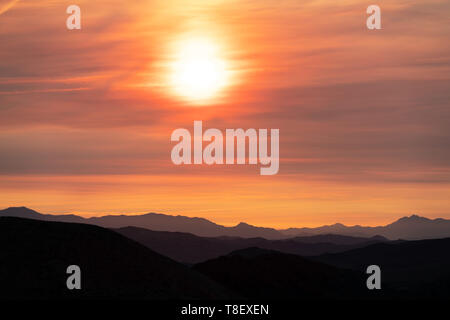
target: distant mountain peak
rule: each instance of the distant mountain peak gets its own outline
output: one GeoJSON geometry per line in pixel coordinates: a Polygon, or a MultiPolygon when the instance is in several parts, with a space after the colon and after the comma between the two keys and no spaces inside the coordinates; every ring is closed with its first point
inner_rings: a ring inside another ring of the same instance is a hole
{"type": "Polygon", "coordinates": [[[39,213],[27,207],[23,206],[19,206],[17,207],[9,207],[5,209],[1,210],[0,209],[0,214],[3,212],[11,213],[32,214],[39,214],[39,213]]]}
{"type": "Polygon", "coordinates": [[[240,222],[240,223],[235,226],[238,227],[253,227],[253,226],[249,224],[244,222],[240,222]]]}
{"type": "Polygon", "coordinates": [[[411,214],[413,215],[403,217],[396,221],[399,222],[420,222],[431,221],[430,219],[420,216],[416,214],[411,214]]]}
{"type": "Polygon", "coordinates": [[[341,223],[336,223],[331,226],[333,227],[345,227],[345,225],[341,223]]]}
{"type": "Polygon", "coordinates": [[[427,218],[423,217],[416,214],[413,214],[408,218],[413,219],[423,219],[430,220],[427,218]]]}
{"type": "Polygon", "coordinates": [[[9,207],[4,210],[24,210],[35,211],[25,206],[16,206],[18,207],[12,206],[13,207],[9,207]]]}

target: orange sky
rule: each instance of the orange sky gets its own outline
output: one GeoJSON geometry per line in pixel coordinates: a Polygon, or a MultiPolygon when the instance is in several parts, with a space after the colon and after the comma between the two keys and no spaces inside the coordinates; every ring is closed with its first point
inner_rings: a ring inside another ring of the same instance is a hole
{"type": "Polygon", "coordinates": [[[450,109],[450,55],[448,14],[450,7],[449,1],[376,1],[382,11],[382,30],[368,31],[365,25],[367,3],[357,0],[275,1],[164,0],[158,1],[77,1],[82,13],[82,30],[68,31],[65,26],[67,1],[54,0],[0,1],[0,207],[24,205],[45,213],[80,213],[85,214],[156,212],[204,217],[218,223],[232,225],[242,221],[257,225],[278,227],[313,226],[337,222],[372,225],[387,223],[402,216],[414,213],[430,217],[450,217],[450,109]],[[259,176],[259,166],[174,166],[170,160],[171,132],[179,127],[192,130],[193,120],[203,120],[204,128],[280,128],[280,170],[276,176],[259,176]],[[227,85],[205,103],[197,103],[176,93],[169,80],[174,59],[180,55],[180,45],[194,39],[208,39],[217,49],[219,58],[226,63],[227,85]]]}

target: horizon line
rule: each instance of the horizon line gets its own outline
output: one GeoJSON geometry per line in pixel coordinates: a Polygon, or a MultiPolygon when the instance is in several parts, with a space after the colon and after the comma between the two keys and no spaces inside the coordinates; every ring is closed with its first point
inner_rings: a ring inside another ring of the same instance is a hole
{"type": "Polygon", "coordinates": [[[269,226],[264,226],[256,225],[241,221],[235,224],[229,224],[231,225],[217,223],[210,219],[202,217],[177,214],[172,214],[148,211],[149,212],[115,213],[96,213],[99,215],[89,216],[82,216],[83,212],[50,213],[44,213],[26,206],[10,206],[0,210],[1,211],[12,209],[23,208],[39,213],[37,214],[56,216],[60,215],[67,216],[73,215],[87,220],[94,218],[99,218],[111,216],[141,216],[150,214],[174,217],[182,217],[190,219],[198,219],[205,220],[216,225],[230,228],[231,227],[236,227],[243,224],[258,228],[273,229],[279,231],[293,229],[312,229],[320,227],[324,227],[337,225],[341,225],[347,227],[384,227],[405,218],[410,218],[414,217],[423,218],[431,221],[440,220],[450,220],[441,217],[435,218],[431,218],[414,213],[409,215],[404,215],[398,218],[394,218],[392,222],[382,225],[362,225],[358,224],[350,225],[338,222],[313,226],[307,226],[280,228],[269,226]]]}

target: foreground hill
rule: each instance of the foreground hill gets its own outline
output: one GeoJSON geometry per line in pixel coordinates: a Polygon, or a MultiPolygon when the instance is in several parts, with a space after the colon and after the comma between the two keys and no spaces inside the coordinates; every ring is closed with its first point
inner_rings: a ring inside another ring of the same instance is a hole
{"type": "Polygon", "coordinates": [[[202,275],[131,240],[115,232],[93,225],[40,221],[20,218],[0,217],[0,298],[62,298],[66,297],[95,298],[109,297],[122,298],[149,298],[154,299],[177,298],[223,298],[231,296],[222,287],[202,275]],[[82,289],[70,291],[66,287],[66,268],[73,264],[80,266],[82,275],[82,289]]]}
{"type": "Polygon", "coordinates": [[[379,265],[381,269],[383,281],[390,284],[399,291],[399,294],[406,297],[410,296],[415,297],[433,297],[450,298],[450,238],[440,239],[401,242],[393,243],[378,243],[366,247],[335,254],[327,254],[313,258],[317,261],[333,265],[337,267],[350,269],[358,271],[364,271],[367,266],[373,264],[379,265]]]}
{"type": "Polygon", "coordinates": [[[159,253],[181,262],[192,264],[201,262],[231,253],[233,251],[250,247],[256,247],[288,253],[306,256],[340,252],[387,240],[383,237],[363,238],[335,235],[321,235],[309,237],[300,237],[284,240],[268,240],[261,238],[201,237],[188,233],[153,231],[146,229],[134,227],[119,228],[114,230],[140,243],[159,253]]]}
{"type": "Polygon", "coordinates": [[[296,255],[286,254],[274,251],[255,248],[247,248],[197,265],[193,268],[245,297],[260,299],[311,299],[324,298],[337,299],[354,298],[369,296],[365,284],[358,273],[341,269],[321,263],[315,262],[296,255]]]}
{"type": "Polygon", "coordinates": [[[408,299],[450,299],[450,238],[445,239],[379,243],[344,252],[305,258],[300,256],[256,248],[250,248],[236,251],[224,256],[195,265],[194,269],[199,271],[232,290],[246,297],[268,299],[299,299],[318,298],[385,299],[389,300],[408,299]],[[365,271],[369,265],[378,265],[381,270],[381,290],[367,290],[366,281],[369,276],[365,271]]]}
{"type": "Polygon", "coordinates": [[[405,217],[385,226],[370,227],[362,226],[347,226],[337,223],[333,225],[311,228],[293,228],[281,230],[253,226],[242,222],[232,228],[216,224],[204,218],[194,218],[182,216],[176,216],[153,213],[138,215],[110,215],[99,217],[85,218],[74,215],[45,215],[24,207],[12,207],[0,211],[0,216],[8,216],[28,218],[49,221],[57,221],[93,224],[109,228],[118,228],[132,226],[158,231],[182,232],[204,237],[214,237],[225,236],[247,238],[263,238],[271,240],[293,238],[291,237],[331,234],[368,238],[379,235],[392,240],[402,239],[411,240],[439,238],[450,237],[450,220],[440,219],[430,219],[413,215],[409,217],[405,217]]]}

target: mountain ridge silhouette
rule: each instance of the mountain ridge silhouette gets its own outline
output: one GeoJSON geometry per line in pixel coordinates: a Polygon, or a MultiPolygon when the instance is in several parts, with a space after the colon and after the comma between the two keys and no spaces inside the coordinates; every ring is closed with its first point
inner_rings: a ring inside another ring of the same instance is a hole
{"type": "Polygon", "coordinates": [[[231,227],[219,225],[204,218],[169,215],[157,213],[149,213],[138,215],[108,215],[97,217],[85,218],[73,214],[65,215],[55,215],[43,214],[26,207],[11,207],[0,211],[0,216],[12,216],[36,219],[40,220],[85,223],[93,224],[109,228],[118,228],[132,226],[144,228],[155,231],[185,232],[204,237],[218,237],[222,236],[248,238],[260,237],[271,240],[286,239],[301,236],[311,236],[323,234],[335,234],[359,237],[372,237],[378,235],[394,240],[401,239],[412,240],[450,237],[450,221],[442,218],[431,219],[414,215],[400,218],[393,222],[384,226],[377,226],[373,227],[356,225],[352,226],[347,226],[340,223],[313,228],[297,228],[279,229],[254,226],[243,222],[231,227]]]}
{"type": "Polygon", "coordinates": [[[255,238],[223,237],[201,237],[188,233],[160,231],[154,231],[143,228],[133,227],[125,227],[117,229],[111,229],[146,246],[151,249],[161,254],[183,263],[192,264],[198,263],[225,255],[231,252],[251,247],[257,247],[268,250],[275,250],[283,253],[294,254],[305,256],[319,255],[325,253],[332,253],[341,252],[379,242],[388,241],[387,239],[380,236],[368,238],[361,238],[337,235],[320,235],[308,237],[297,237],[288,239],[270,240],[259,237],[255,238]]]}

